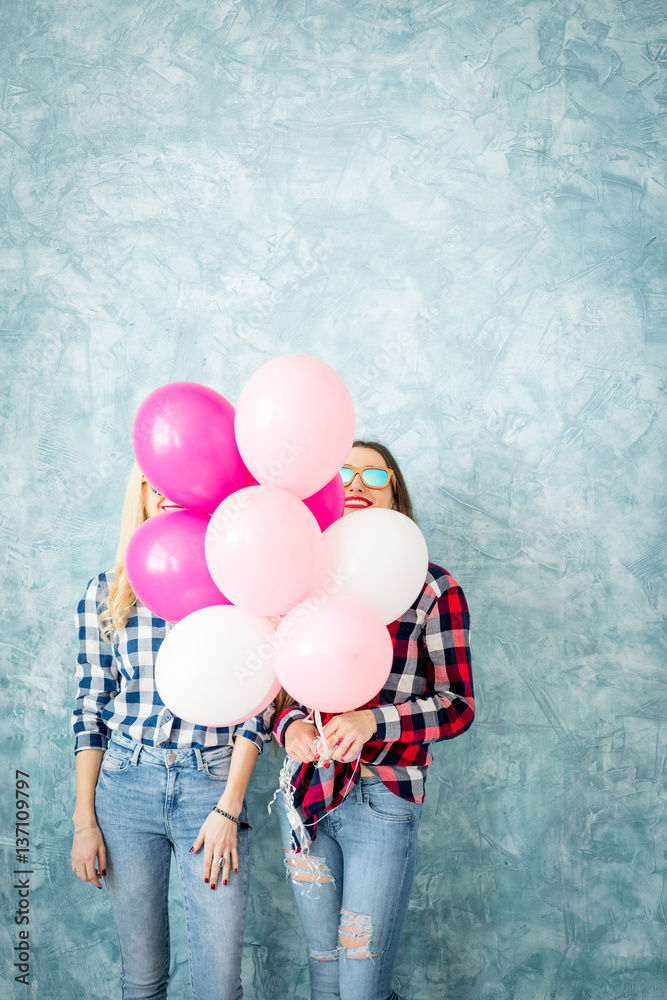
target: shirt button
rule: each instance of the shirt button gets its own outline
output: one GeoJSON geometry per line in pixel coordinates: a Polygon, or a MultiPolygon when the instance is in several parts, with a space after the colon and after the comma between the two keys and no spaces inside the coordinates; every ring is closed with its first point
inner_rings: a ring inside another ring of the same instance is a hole
{"type": "Polygon", "coordinates": [[[171,721],[172,717],[172,716],[168,711],[165,715],[165,721],[171,721]]]}
{"type": "Polygon", "coordinates": [[[166,745],[166,741],[161,741],[156,745],[159,747],[163,747],[166,745]]]}
{"type": "Polygon", "coordinates": [[[176,758],[175,754],[171,753],[170,753],[167,758],[169,762],[171,762],[175,761],[176,758]]]}

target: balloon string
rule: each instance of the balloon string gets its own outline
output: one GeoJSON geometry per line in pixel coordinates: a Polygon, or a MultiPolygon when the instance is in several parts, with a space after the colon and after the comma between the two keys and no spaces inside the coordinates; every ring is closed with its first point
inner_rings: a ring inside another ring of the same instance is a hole
{"type": "MultiPolygon", "coordinates": [[[[282,791],[285,811],[293,836],[303,852],[307,853],[311,838],[294,804],[294,788],[291,781],[293,773],[298,769],[299,764],[287,755],[283,763],[279,778],[279,786],[276,790],[271,801],[268,805],[268,811],[271,815],[272,806],[275,802],[277,795],[282,791]]],[[[293,848],[290,853],[294,856],[296,853],[293,848]]]]}
{"type": "Polygon", "coordinates": [[[314,741],[314,747],[320,759],[315,762],[315,767],[329,767],[331,754],[331,746],[324,735],[323,731],[321,714],[319,710],[315,710],[314,719],[316,727],[320,735],[314,741]]]}
{"type": "MultiPolygon", "coordinates": [[[[308,854],[311,839],[297,810],[294,803],[294,789],[291,782],[292,776],[300,764],[287,755],[283,763],[279,778],[279,784],[268,807],[269,815],[279,792],[283,792],[283,800],[288,821],[293,835],[301,848],[301,854],[308,854]]],[[[320,735],[314,742],[317,752],[321,754],[321,760],[314,762],[315,767],[327,766],[330,760],[331,748],[323,733],[321,713],[318,709],[314,711],[314,722],[320,735]],[[327,764],[322,763],[326,760],[327,764]]],[[[353,767],[348,779],[340,803],[327,810],[327,814],[335,811],[344,801],[355,778],[356,772],[360,763],[361,749],[353,763],[353,767]]],[[[313,721],[313,712],[311,711],[304,721],[313,721]]],[[[291,856],[297,856],[293,848],[290,852],[291,856]]]]}
{"type": "MultiPolygon", "coordinates": [[[[328,767],[331,762],[331,745],[325,737],[323,731],[321,714],[319,710],[314,710],[314,722],[320,735],[314,742],[315,749],[320,756],[320,760],[316,761],[314,767],[328,767]]],[[[345,787],[343,794],[344,799],[347,795],[350,787],[354,780],[357,769],[360,763],[361,749],[354,760],[354,765],[345,787]]],[[[311,712],[305,721],[313,721],[313,712],[311,712]]],[[[336,807],[327,811],[332,812],[336,807]]]]}

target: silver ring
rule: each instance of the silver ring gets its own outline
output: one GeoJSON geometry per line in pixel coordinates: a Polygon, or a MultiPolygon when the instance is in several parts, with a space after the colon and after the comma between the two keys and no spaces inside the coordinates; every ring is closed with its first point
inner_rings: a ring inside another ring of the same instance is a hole
{"type": "Polygon", "coordinates": [[[220,858],[217,863],[219,868],[222,868],[224,865],[224,858],[220,858]]]}
{"type": "Polygon", "coordinates": [[[78,873],[79,871],[78,867],[77,869],[76,867],[74,870],[75,873],[78,873]]]}

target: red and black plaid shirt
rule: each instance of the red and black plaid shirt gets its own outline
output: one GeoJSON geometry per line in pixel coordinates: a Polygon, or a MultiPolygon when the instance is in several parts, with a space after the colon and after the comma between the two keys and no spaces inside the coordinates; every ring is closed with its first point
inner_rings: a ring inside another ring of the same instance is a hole
{"type": "MultiPolygon", "coordinates": [[[[464,594],[454,579],[441,567],[430,562],[423,590],[411,607],[398,619],[387,626],[393,641],[394,654],[391,672],[382,691],[362,708],[371,708],[377,720],[377,731],[373,739],[364,745],[360,760],[395,794],[415,802],[423,802],[426,771],[433,759],[428,751],[428,743],[456,737],[470,727],[474,714],[474,705],[469,643],[469,612],[464,594]]],[[[313,840],[318,815],[337,806],[359,779],[360,768],[336,761],[334,769],[302,764],[293,776],[294,804],[313,840]]],[[[303,706],[293,706],[278,716],[273,731],[282,747],[287,728],[295,720],[305,718],[309,711],[303,706]]],[[[327,713],[322,719],[325,724],[333,716],[327,713]]]]}

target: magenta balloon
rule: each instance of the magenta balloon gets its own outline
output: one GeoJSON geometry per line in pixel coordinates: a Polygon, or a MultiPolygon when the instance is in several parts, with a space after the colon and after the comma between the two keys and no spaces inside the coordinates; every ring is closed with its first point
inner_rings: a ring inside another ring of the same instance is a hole
{"type": "Polygon", "coordinates": [[[333,479],[315,494],[303,500],[304,504],[309,508],[316,518],[322,532],[345,513],[345,490],[340,474],[336,473],[333,479]]]}
{"type": "Polygon", "coordinates": [[[240,394],[235,417],[236,440],[243,459],[258,482],[286,490],[301,498],[309,497],[327,484],[346,460],[354,438],[355,417],[352,398],[340,376],[325,362],[307,355],[295,354],[277,357],[266,363],[251,376],[240,394]]]}
{"type": "Polygon", "coordinates": [[[239,453],[234,434],[234,408],[223,396],[206,386],[190,382],[175,382],[164,385],[149,394],[139,407],[133,424],[132,439],[135,456],[144,475],[153,486],[174,502],[186,508],[211,514],[225,497],[246,484],[248,472],[239,453]]]}
{"type": "Polygon", "coordinates": [[[274,666],[277,677],[288,694],[307,708],[336,713],[351,711],[364,705],[381,691],[390,673],[393,657],[393,643],[388,630],[375,613],[360,602],[341,594],[325,595],[321,592],[289,610],[274,633],[274,666]]]}
{"type": "Polygon", "coordinates": [[[205,533],[211,518],[196,511],[183,510],[157,514],[142,523],[131,537],[126,554],[126,572],[132,589],[141,602],[157,616],[171,622],[177,622],[200,608],[216,605],[227,605],[231,603],[216,586],[205,563],[205,533]]]}

